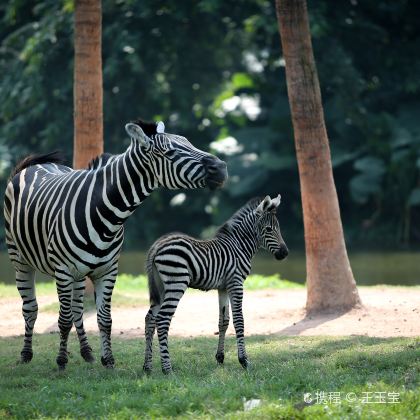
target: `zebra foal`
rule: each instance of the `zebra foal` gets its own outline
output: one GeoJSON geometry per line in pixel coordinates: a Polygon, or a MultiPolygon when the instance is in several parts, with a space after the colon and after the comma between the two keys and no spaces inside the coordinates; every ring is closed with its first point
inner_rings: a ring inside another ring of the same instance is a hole
{"type": "Polygon", "coordinates": [[[117,155],[104,154],[93,161],[88,170],[74,170],[65,166],[59,156],[53,153],[29,157],[20,162],[11,174],[5,194],[4,209],[6,240],[9,255],[16,272],[16,284],[22,299],[22,311],[25,323],[25,335],[21,358],[21,362],[30,362],[33,356],[32,343],[33,331],[38,312],[38,306],[35,291],[35,270],[41,271],[55,278],[60,306],[58,322],[60,333],[60,347],[56,361],[60,369],[64,369],[68,361],[67,345],[69,333],[74,323],[79,338],[81,355],[88,362],[93,361],[92,349],[89,345],[83,324],[83,300],[86,276],[90,276],[94,283],[98,325],[101,337],[101,363],[107,367],[114,367],[114,359],[111,347],[111,298],[118,270],[118,263],[124,235],[124,223],[141,203],[155,190],[162,187],[172,189],[216,188],[221,186],[227,177],[226,164],[216,157],[196,148],[184,137],[164,132],[164,123],[148,123],[138,120],[127,124],[125,128],[131,139],[131,144],[124,153],[117,155]]]}
{"type": "Polygon", "coordinates": [[[279,260],[284,259],[288,254],[287,246],[282,238],[276,212],[280,202],[280,195],[273,199],[268,196],[263,199],[253,199],[235,213],[217,232],[212,240],[199,240],[180,233],[169,234],[158,239],[149,250],[146,264],[151,305],[145,319],[145,336],[146,340],[144,370],[149,373],[152,368],[152,343],[155,329],[157,329],[160,351],[162,369],[164,373],[170,373],[172,369],[168,348],[168,330],[179,301],[188,287],[206,291],[214,289],[218,289],[219,305],[219,339],[216,357],[217,363],[222,364],[224,360],[224,346],[225,334],[229,324],[229,301],[232,307],[233,321],[236,333],[239,363],[246,369],[249,364],[244,341],[244,324],[242,308],[243,292],[243,284],[251,269],[251,259],[260,247],[267,249],[279,260]]]}

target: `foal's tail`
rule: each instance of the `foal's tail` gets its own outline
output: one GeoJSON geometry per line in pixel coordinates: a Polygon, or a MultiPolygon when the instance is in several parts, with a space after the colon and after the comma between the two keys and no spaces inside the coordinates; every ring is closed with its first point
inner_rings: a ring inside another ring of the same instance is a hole
{"type": "Polygon", "coordinates": [[[148,279],[149,297],[151,306],[160,305],[161,301],[163,285],[158,273],[154,265],[154,261],[158,248],[158,240],[152,246],[149,251],[147,255],[146,264],[146,268],[148,279]]]}

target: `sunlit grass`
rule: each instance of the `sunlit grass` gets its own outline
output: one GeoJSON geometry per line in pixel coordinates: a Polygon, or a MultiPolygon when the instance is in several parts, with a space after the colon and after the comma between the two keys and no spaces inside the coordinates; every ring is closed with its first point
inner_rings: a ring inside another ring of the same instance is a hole
{"type": "MultiPolygon", "coordinates": [[[[225,418],[321,419],[325,418],[362,419],[418,419],[420,403],[418,369],[419,371],[420,345],[414,338],[314,337],[256,336],[247,338],[248,352],[252,365],[248,372],[244,371],[237,362],[235,341],[232,336],[227,339],[225,367],[217,367],[214,357],[218,338],[171,339],[171,353],[176,374],[168,377],[161,374],[158,356],[155,351],[154,370],[150,377],[144,376],[141,369],[144,339],[125,340],[114,336],[113,347],[117,363],[114,371],[105,370],[98,361],[91,366],[83,362],[79,354],[76,335],[72,333],[70,339],[71,357],[66,371],[60,374],[55,366],[58,335],[38,335],[34,337],[34,360],[28,365],[16,365],[23,337],[0,339],[0,418],[109,418],[122,419],[146,417],[225,418]],[[330,403],[307,406],[303,404],[303,393],[311,393],[314,399],[316,392],[340,392],[341,404],[330,403]],[[362,402],[367,392],[375,393],[384,392],[388,401],[388,393],[398,393],[398,403],[368,404],[362,402]],[[261,399],[261,406],[249,412],[243,411],[243,399],[261,399]],[[356,401],[348,402],[345,398],[348,393],[355,393],[356,401]]],[[[99,339],[91,334],[91,343],[98,360],[99,339]]]]}
{"type": "MultiPolygon", "coordinates": [[[[139,298],[143,302],[147,297],[148,290],[147,279],[145,275],[134,276],[129,274],[120,274],[117,279],[115,286],[113,297],[113,306],[129,306],[139,304],[139,298]]],[[[257,275],[250,275],[245,282],[245,290],[275,289],[296,288],[305,287],[298,283],[291,282],[287,280],[280,279],[278,275],[267,276],[257,275]]],[[[40,282],[36,283],[36,293],[40,296],[56,295],[56,286],[53,280],[48,282],[40,282]]],[[[0,283],[0,298],[13,297],[19,297],[15,284],[8,284],[0,283]]]]}

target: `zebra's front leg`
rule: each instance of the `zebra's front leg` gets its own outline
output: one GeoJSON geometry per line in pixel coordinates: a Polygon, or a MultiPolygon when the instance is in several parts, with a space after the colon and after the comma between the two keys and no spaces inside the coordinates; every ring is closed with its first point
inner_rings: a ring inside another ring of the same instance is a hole
{"type": "Polygon", "coordinates": [[[36,298],[34,281],[35,275],[35,270],[26,264],[15,263],[16,271],[16,285],[22,299],[22,312],[25,323],[25,332],[24,343],[20,359],[21,363],[27,363],[31,361],[33,357],[32,343],[33,331],[38,312],[38,306],[36,298]]]}
{"type": "Polygon", "coordinates": [[[111,309],[111,299],[117,273],[117,266],[116,266],[103,277],[94,279],[95,299],[97,311],[97,321],[100,332],[101,340],[101,364],[107,368],[114,368],[115,362],[111,346],[111,330],[112,326],[111,309]]]}
{"type": "Polygon", "coordinates": [[[84,328],[83,321],[84,306],[83,304],[86,280],[87,279],[83,278],[78,280],[73,283],[73,289],[72,310],[74,322],[75,327],[78,335],[80,346],[80,353],[84,360],[91,363],[95,361],[92,353],[92,349],[89,345],[87,335],[84,328]]]}
{"type": "Polygon", "coordinates": [[[215,357],[218,363],[219,364],[223,364],[224,360],[224,350],[225,336],[229,323],[229,298],[228,294],[226,290],[222,290],[218,289],[219,307],[219,321],[218,325],[219,331],[219,336],[217,352],[215,357]]]}
{"type": "Polygon", "coordinates": [[[158,312],[160,308],[160,304],[158,305],[152,305],[149,310],[145,318],[145,356],[144,360],[143,371],[150,375],[152,369],[152,361],[153,341],[153,337],[155,332],[156,326],[156,317],[158,312]]]}
{"type": "Polygon", "coordinates": [[[171,321],[179,302],[186,290],[189,282],[189,277],[176,277],[172,279],[164,280],[165,288],[164,296],[162,300],[162,303],[156,318],[156,324],[160,350],[162,370],[164,374],[168,374],[172,372],[172,367],[168,347],[168,333],[171,321]]]}
{"type": "Polygon", "coordinates": [[[232,285],[229,289],[229,295],[232,308],[232,313],[233,321],[235,329],[237,341],[238,355],[238,359],[243,368],[247,369],[250,364],[246,352],[244,338],[244,321],[242,308],[243,294],[243,279],[239,279],[234,281],[232,285]]]}
{"type": "Polygon", "coordinates": [[[56,284],[60,308],[59,311],[58,325],[60,333],[60,343],[59,352],[56,360],[59,370],[64,370],[68,361],[68,353],[67,349],[68,337],[73,324],[72,299],[74,278],[69,274],[68,274],[63,270],[56,271],[56,284]]]}

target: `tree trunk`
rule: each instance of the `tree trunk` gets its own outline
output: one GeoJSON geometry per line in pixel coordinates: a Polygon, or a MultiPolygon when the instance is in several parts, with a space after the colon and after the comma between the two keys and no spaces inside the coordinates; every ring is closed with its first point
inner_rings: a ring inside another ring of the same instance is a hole
{"type": "Polygon", "coordinates": [[[74,65],[74,146],[73,165],[74,169],[86,168],[89,161],[103,152],[103,108],[102,73],[101,40],[101,27],[102,23],[101,0],[75,0],[74,31],[75,60],[74,65]]]}
{"type": "MultiPolygon", "coordinates": [[[[74,62],[74,142],[73,165],[74,169],[86,168],[90,160],[103,153],[103,97],[102,74],[102,58],[101,54],[102,20],[101,0],[76,0],[74,18],[74,47],[75,51],[74,62]]],[[[86,280],[86,295],[93,295],[94,289],[91,279],[86,280]]]]}
{"type": "Polygon", "coordinates": [[[305,233],[307,284],[308,290],[306,308],[308,313],[336,310],[347,310],[359,304],[360,300],[346,250],[337,195],[333,178],[329,144],[324,119],[319,82],[312,47],[307,10],[306,0],[276,0],[276,9],[282,46],[286,67],[286,80],[294,130],[295,144],[299,171],[305,233]]]}

